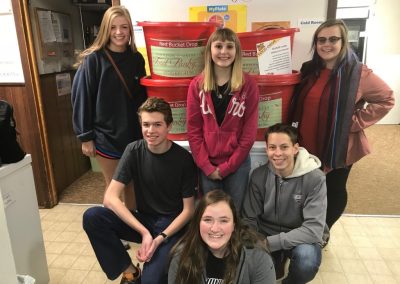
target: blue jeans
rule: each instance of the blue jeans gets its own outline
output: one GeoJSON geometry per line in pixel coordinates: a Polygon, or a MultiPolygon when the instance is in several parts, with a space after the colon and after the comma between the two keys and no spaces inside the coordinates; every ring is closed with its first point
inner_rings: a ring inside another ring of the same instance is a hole
{"type": "MultiPolygon", "coordinates": [[[[301,244],[290,250],[281,251],[285,256],[289,257],[290,261],[289,270],[288,276],[281,282],[284,284],[301,284],[310,282],[314,278],[318,271],[321,263],[321,246],[318,244],[301,244]]],[[[275,255],[276,251],[272,254],[275,255]]]]}
{"type": "Polygon", "coordinates": [[[201,170],[200,177],[200,184],[204,195],[208,192],[219,188],[231,196],[234,202],[237,212],[241,211],[242,204],[245,192],[247,188],[251,166],[250,154],[235,172],[227,176],[221,180],[210,180],[201,170]]]}
{"type": "MultiPolygon", "coordinates": [[[[101,267],[109,279],[114,280],[130,265],[132,261],[129,256],[120,240],[122,239],[137,243],[141,243],[141,235],[130,227],[117,216],[112,210],[102,207],[92,207],[85,211],[83,218],[83,227],[88,236],[97,258],[101,267]]],[[[169,255],[170,250],[180,237],[182,232],[181,232],[170,237],[167,242],[161,244],[157,249],[151,259],[151,261],[144,264],[141,280],[141,284],[163,284],[168,282],[167,278],[169,255]]],[[[147,228],[154,237],[164,230],[173,221],[177,215],[171,215],[153,216],[135,211],[131,211],[134,216],[147,228]]]]}

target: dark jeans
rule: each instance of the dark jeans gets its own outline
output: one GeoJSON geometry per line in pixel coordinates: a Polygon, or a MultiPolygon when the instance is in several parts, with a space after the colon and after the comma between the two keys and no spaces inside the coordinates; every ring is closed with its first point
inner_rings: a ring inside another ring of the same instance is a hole
{"type": "Polygon", "coordinates": [[[346,185],[347,181],[352,165],[351,165],[346,168],[335,169],[327,173],[326,177],[327,193],[327,207],[326,222],[329,228],[331,228],[345,210],[347,203],[347,192],[346,185]]]}
{"type": "Polygon", "coordinates": [[[290,250],[272,252],[272,256],[275,264],[277,259],[283,257],[283,254],[290,259],[289,271],[288,276],[281,282],[284,284],[301,284],[310,282],[314,278],[318,271],[321,263],[321,248],[319,244],[301,244],[290,250]]]}
{"type": "Polygon", "coordinates": [[[235,172],[223,178],[223,180],[210,180],[201,170],[200,177],[200,184],[204,195],[208,192],[219,188],[231,196],[234,202],[237,212],[241,211],[244,195],[247,188],[251,166],[251,159],[249,155],[235,172]]]}
{"type": "MultiPolygon", "coordinates": [[[[137,243],[141,243],[141,235],[130,227],[117,216],[114,212],[107,208],[101,207],[92,207],[85,211],[83,218],[83,227],[87,234],[101,267],[109,279],[114,280],[130,265],[132,261],[129,256],[120,240],[122,239],[137,243]]],[[[151,259],[151,261],[144,264],[141,280],[141,284],[156,284],[167,283],[167,278],[169,255],[170,250],[182,234],[180,233],[170,237],[167,242],[161,244],[157,249],[151,259]]],[[[177,214],[165,216],[153,216],[134,211],[131,213],[147,228],[154,237],[164,230],[175,218],[177,214]]]]}

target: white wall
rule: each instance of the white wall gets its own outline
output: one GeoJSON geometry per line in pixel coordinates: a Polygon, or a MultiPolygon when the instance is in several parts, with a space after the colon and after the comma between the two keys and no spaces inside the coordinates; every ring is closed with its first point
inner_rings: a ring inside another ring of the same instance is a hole
{"type": "Polygon", "coordinates": [[[325,20],[326,18],[328,0],[309,0],[305,1],[299,0],[239,0],[235,1],[231,0],[222,0],[218,1],[206,0],[190,0],[186,1],[176,0],[154,0],[150,1],[136,0],[121,0],[121,5],[125,6],[130,10],[133,21],[189,21],[189,7],[194,6],[219,5],[226,5],[243,4],[247,6],[247,30],[250,31],[252,22],[269,21],[290,21],[292,27],[300,27],[300,32],[296,33],[295,38],[293,52],[293,68],[297,70],[301,67],[302,62],[307,60],[312,56],[309,52],[313,33],[319,24],[302,26],[298,24],[300,19],[325,20]]]}
{"type": "Polygon", "coordinates": [[[367,21],[367,43],[366,64],[390,86],[394,90],[396,101],[395,107],[391,110],[389,114],[380,121],[381,124],[400,124],[400,74],[399,70],[400,66],[400,39],[399,35],[400,21],[400,1],[396,0],[377,0],[371,7],[370,17],[367,21]]]}

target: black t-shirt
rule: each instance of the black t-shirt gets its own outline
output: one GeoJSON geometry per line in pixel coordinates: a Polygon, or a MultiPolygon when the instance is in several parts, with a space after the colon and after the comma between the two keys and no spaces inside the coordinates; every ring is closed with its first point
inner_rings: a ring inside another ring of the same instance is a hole
{"type": "Polygon", "coordinates": [[[212,91],[211,94],[212,100],[214,105],[214,109],[216,114],[216,119],[219,126],[221,125],[224,119],[226,111],[232,97],[232,93],[230,91],[230,81],[227,82],[227,83],[222,86],[218,86],[218,94],[216,91],[212,91]]]}
{"type": "Polygon", "coordinates": [[[210,251],[208,254],[206,265],[206,278],[207,276],[206,284],[222,284],[223,282],[224,275],[225,271],[225,265],[226,259],[224,258],[218,258],[214,256],[210,251]]]}
{"type": "Polygon", "coordinates": [[[167,152],[160,154],[156,154],[149,151],[145,140],[139,140],[131,143],[127,146],[114,174],[113,179],[128,185],[133,179],[136,198],[137,208],[140,212],[150,214],[169,214],[180,213],[183,208],[182,198],[186,198],[194,196],[195,188],[197,181],[196,168],[192,156],[188,151],[173,142],[171,147],[167,152]]]}

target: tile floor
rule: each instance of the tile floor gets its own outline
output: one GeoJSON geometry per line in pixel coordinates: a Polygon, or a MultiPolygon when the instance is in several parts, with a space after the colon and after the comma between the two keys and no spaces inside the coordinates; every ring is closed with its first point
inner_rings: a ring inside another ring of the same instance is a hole
{"type": "MultiPolygon", "coordinates": [[[[376,283],[383,284],[400,283],[400,218],[343,216],[334,227],[331,233],[330,244],[323,250],[323,258],[319,273],[311,283],[316,284],[333,284],[352,283],[361,284],[376,283]]],[[[51,209],[40,209],[41,220],[51,284],[60,283],[70,284],[89,283],[101,284],[110,283],[119,283],[119,279],[113,281],[107,280],[99,265],[89,242],[81,226],[82,213],[89,207],[84,205],[60,204],[51,209]]],[[[128,252],[133,255],[135,246],[128,252]]]]}

